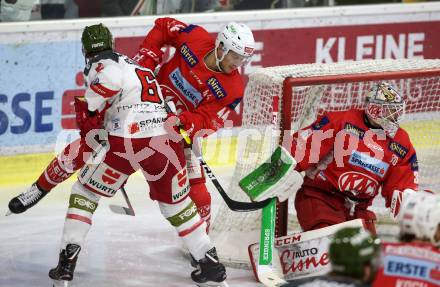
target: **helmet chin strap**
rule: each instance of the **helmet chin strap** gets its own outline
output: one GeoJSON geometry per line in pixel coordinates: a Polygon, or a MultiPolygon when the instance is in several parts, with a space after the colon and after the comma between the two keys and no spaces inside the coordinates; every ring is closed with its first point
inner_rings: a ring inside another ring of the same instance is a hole
{"type": "Polygon", "coordinates": [[[222,56],[219,60],[217,53],[217,48],[219,47],[215,47],[214,51],[216,63],[217,68],[222,72],[226,72],[221,68],[220,63],[224,58],[227,52],[225,53],[224,51],[222,56]]]}

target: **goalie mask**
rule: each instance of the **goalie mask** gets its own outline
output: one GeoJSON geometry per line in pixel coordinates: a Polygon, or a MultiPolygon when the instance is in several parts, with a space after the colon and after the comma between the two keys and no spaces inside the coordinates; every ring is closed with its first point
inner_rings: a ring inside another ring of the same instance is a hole
{"type": "Polygon", "coordinates": [[[107,50],[113,50],[114,44],[112,35],[108,28],[101,23],[99,24],[90,26],[86,26],[83,31],[81,40],[82,42],[82,47],[83,55],[85,56],[107,50]]]}
{"type": "Polygon", "coordinates": [[[417,239],[424,240],[429,240],[433,244],[440,247],[440,223],[440,195],[428,193],[423,191],[419,191],[410,197],[403,211],[401,219],[399,222],[401,239],[410,236],[412,236],[417,239]]]}
{"type": "Polygon", "coordinates": [[[393,86],[385,82],[381,82],[373,87],[367,95],[366,104],[367,102],[366,113],[370,121],[376,124],[382,128],[389,137],[394,137],[399,127],[399,123],[403,118],[405,111],[405,103],[403,99],[393,86]]]}
{"type": "Polygon", "coordinates": [[[374,275],[378,267],[380,246],[380,240],[374,237],[368,232],[360,228],[344,228],[335,233],[329,247],[329,255],[332,266],[333,273],[360,279],[364,277],[364,266],[368,264],[372,267],[374,275]]]}
{"type": "Polygon", "coordinates": [[[248,63],[254,51],[255,47],[255,43],[254,38],[252,32],[249,27],[244,24],[234,22],[230,22],[221,30],[217,36],[215,44],[215,53],[216,63],[217,67],[221,70],[220,63],[224,58],[230,52],[235,65],[238,67],[244,65],[248,63]],[[220,45],[221,43],[222,55],[219,59],[217,49],[220,45]]]}

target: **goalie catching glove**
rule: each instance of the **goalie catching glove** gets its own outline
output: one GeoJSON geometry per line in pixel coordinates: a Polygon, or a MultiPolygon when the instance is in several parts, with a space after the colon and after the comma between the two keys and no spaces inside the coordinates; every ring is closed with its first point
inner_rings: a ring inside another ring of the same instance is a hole
{"type": "Polygon", "coordinates": [[[254,201],[261,201],[268,198],[277,197],[280,202],[285,201],[290,196],[295,194],[302,187],[304,174],[295,170],[296,164],[296,160],[292,157],[288,151],[281,146],[278,146],[273,153],[269,161],[262,164],[256,169],[240,180],[239,185],[242,190],[254,201]]]}

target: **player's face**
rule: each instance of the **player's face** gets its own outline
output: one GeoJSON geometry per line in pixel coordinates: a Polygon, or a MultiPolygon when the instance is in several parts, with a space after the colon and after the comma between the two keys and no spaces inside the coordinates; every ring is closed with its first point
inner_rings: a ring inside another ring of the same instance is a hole
{"type": "Polygon", "coordinates": [[[224,58],[220,63],[223,71],[226,73],[230,73],[245,63],[249,60],[249,57],[245,57],[240,55],[233,51],[228,51],[224,58]]]}

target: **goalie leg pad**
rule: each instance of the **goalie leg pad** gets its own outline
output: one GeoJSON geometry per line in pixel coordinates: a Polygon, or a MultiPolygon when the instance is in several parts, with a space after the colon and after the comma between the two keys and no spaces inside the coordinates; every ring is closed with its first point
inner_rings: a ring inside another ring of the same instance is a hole
{"type": "Polygon", "coordinates": [[[65,248],[67,244],[72,243],[82,246],[92,224],[92,219],[94,212],[97,208],[100,196],[84,187],[78,180],[73,186],[69,201],[69,205],[64,226],[62,244],[61,249],[65,248]]]}
{"type": "Polygon", "coordinates": [[[179,237],[181,237],[185,245],[193,256],[197,261],[204,258],[206,252],[212,248],[213,246],[206,232],[206,223],[202,220],[197,212],[197,208],[190,198],[186,197],[184,200],[175,204],[170,204],[159,202],[159,206],[162,214],[178,232],[179,237]]]}

